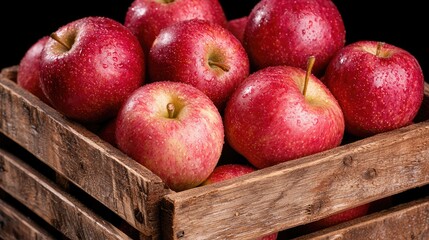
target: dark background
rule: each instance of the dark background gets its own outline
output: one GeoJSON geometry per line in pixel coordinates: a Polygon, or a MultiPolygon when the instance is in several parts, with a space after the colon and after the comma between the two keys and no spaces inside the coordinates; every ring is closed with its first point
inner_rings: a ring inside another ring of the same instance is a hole
{"type": "MultiPolygon", "coordinates": [[[[1,5],[0,24],[0,68],[18,64],[21,58],[29,47],[41,37],[49,34],[66,23],[81,17],[97,15],[110,17],[121,22],[125,20],[125,14],[132,0],[96,0],[90,1],[91,5],[88,5],[89,1],[76,0],[67,2],[39,1],[24,2],[20,1],[10,1],[1,5]]],[[[427,45],[429,39],[426,31],[428,20],[424,19],[427,14],[423,5],[425,1],[400,1],[396,2],[381,0],[376,1],[348,0],[334,0],[343,17],[346,28],[347,43],[353,42],[357,40],[374,40],[387,42],[403,48],[415,55],[422,67],[425,75],[429,75],[429,49],[427,45]]],[[[257,0],[220,0],[229,19],[247,15],[251,8],[256,4],[257,0]]]]}

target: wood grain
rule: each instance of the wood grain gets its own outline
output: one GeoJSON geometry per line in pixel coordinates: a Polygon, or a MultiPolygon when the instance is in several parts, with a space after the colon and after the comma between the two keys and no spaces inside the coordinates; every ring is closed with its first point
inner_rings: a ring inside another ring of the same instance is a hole
{"type": "Polygon", "coordinates": [[[82,126],[67,119],[49,106],[45,104],[36,97],[20,87],[11,79],[6,78],[4,74],[0,74],[0,132],[26,149],[65,178],[72,182],[113,211],[134,227],[150,238],[157,238],[160,231],[159,212],[160,199],[164,195],[171,192],[160,178],[82,126]]]}
{"type": "Polygon", "coordinates": [[[413,125],[351,143],[317,154],[287,162],[220,183],[204,186],[186,191],[167,195],[164,199],[162,207],[163,220],[169,228],[163,228],[164,239],[253,239],[262,235],[314,221],[334,213],[429,183],[429,122],[425,121],[413,125]]]}
{"type": "Polygon", "coordinates": [[[295,240],[343,240],[347,239],[360,240],[398,239],[429,239],[429,197],[406,203],[387,210],[368,215],[315,233],[302,236],[294,239],[295,240]]]}
{"type": "Polygon", "coordinates": [[[99,217],[92,212],[83,204],[74,199],[73,197],[63,192],[53,183],[30,167],[18,158],[1,149],[0,150],[0,163],[2,171],[0,173],[0,187],[10,195],[19,201],[33,212],[66,236],[71,239],[130,239],[129,237],[107,221],[99,217]]]}
{"type": "MultiPolygon", "coordinates": [[[[155,239],[238,239],[242,240],[251,239],[311,222],[352,207],[400,193],[429,183],[429,86],[425,84],[425,99],[416,122],[409,126],[345,144],[337,148],[256,171],[240,177],[179,192],[172,191],[155,175],[80,125],[67,119],[13,82],[15,69],[11,68],[0,73],[0,132],[28,150],[56,172],[57,186],[67,187],[70,181],[106,206],[142,233],[142,238],[155,239]]],[[[399,220],[403,218],[402,224],[418,221],[416,225],[402,236],[427,237],[427,199],[372,215],[364,221],[338,228],[315,233],[321,239],[352,238],[364,229],[375,232],[387,220],[392,228],[400,226],[399,220]]],[[[33,178],[32,170],[24,168],[10,157],[2,157],[7,160],[8,168],[13,169],[20,178],[40,184],[36,193],[46,185],[33,178]]],[[[60,209],[70,210],[64,217],[75,217],[76,213],[72,211],[68,201],[58,196],[57,189],[48,203],[61,205],[60,209]]],[[[10,189],[3,184],[18,199],[36,198],[34,189],[19,193],[18,187],[10,189]]],[[[41,202],[30,207],[38,214],[54,215],[51,209],[39,210],[41,202]]],[[[95,222],[103,221],[92,216],[95,222]]],[[[88,230],[97,227],[89,224],[88,230]]],[[[112,228],[110,233],[115,234],[116,230],[112,228]]],[[[373,236],[382,238],[381,234],[373,236]]]]}
{"type": "Polygon", "coordinates": [[[53,240],[56,238],[39,226],[33,220],[28,218],[12,207],[5,202],[0,199],[0,239],[10,239],[31,240],[35,239],[40,240],[53,240]]]}

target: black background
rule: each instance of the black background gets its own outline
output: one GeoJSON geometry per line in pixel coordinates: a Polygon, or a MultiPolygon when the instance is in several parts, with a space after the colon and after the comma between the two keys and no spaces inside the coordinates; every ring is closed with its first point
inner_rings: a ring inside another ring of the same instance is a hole
{"type": "MultiPolygon", "coordinates": [[[[54,1],[31,1],[27,2],[15,1],[8,3],[2,3],[1,7],[0,22],[0,68],[18,64],[28,48],[41,37],[49,34],[68,22],[82,17],[96,15],[110,17],[124,23],[126,11],[133,0],[98,0],[88,1],[76,0],[66,2],[54,1]]],[[[427,46],[428,40],[426,28],[428,21],[425,17],[427,13],[423,5],[425,1],[400,1],[396,2],[380,0],[376,1],[348,0],[334,0],[343,18],[346,28],[346,37],[348,43],[358,40],[374,40],[387,42],[403,48],[412,53],[419,61],[425,74],[429,76],[429,50],[427,46]]],[[[244,16],[248,14],[253,6],[259,1],[256,0],[220,0],[228,19],[244,16]]]]}

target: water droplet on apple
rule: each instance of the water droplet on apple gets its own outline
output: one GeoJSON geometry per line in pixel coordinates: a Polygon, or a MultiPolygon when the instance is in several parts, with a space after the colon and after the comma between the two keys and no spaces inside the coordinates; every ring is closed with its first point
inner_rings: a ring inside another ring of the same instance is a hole
{"type": "Polygon", "coordinates": [[[253,89],[254,90],[252,86],[248,86],[250,87],[246,87],[243,92],[242,97],[243,98],[247,98],[249,95],[253,93],[253,89]]]}
{"type": "Polygon", "coordinates": [[[104,67],[102,68],[108,68],[108,65],[106,64],[101,65],[104,67]]]}

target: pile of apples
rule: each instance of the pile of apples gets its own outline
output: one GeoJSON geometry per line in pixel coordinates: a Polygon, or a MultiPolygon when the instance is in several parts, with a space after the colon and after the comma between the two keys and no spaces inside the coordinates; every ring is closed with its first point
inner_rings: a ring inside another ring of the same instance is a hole
{"type": "MultiPolygon", "coordinates": [[[[172,190],[181,191],[207,184],[211,175],[220,164],[225,148],[229,147],[247,160],[246,166],[256,170],[333,148],[342,144],[345,134],[361,138],[399,128],[412,123],[422,103],[424,82],[423,73],[417,59],[407,51],[387,43],[367,40],[346,43],[346,31],[341,14],[333,2],[328,0],[260,0],[245,17],[227,19],[221,3],[217,0],[133,0],[122,23],[104,16],[88,16],[59,27],[57,31],[41,38],[30,48],[20,62],[17,83],[70,119],[88,125],[98,124],[101,129],[97,133],[104,139],[161,177],[172,190]]],[[[231,173],[236,172],[237,167],[232,167],[231,173]]]]}

